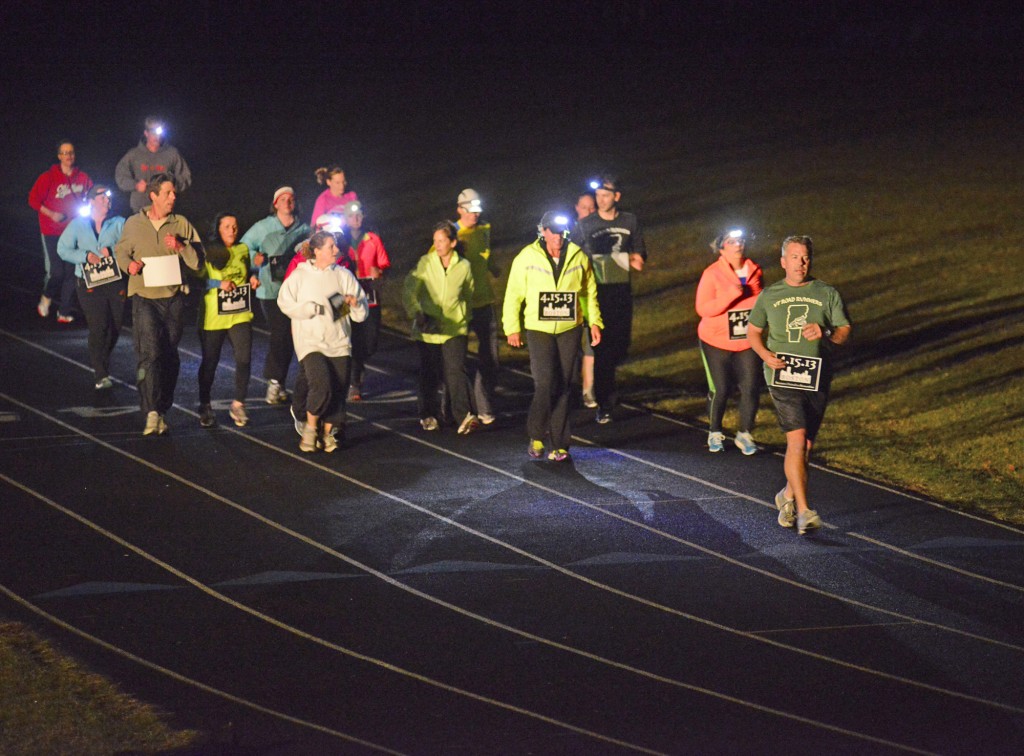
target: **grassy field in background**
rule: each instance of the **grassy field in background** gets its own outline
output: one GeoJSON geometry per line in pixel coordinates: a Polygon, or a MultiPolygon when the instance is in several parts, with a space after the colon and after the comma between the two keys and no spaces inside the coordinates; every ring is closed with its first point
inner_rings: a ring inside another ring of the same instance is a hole
{"type": "Polygon", "coordinates": [[[196,745],[198,734],[191,731],[174,731],[168,727],[163,716],[152,707],[138,702],[123,693],[103,677],[87,671],[19,624],[0,621],[0,754],[108,754],[122,752],[153,753],[196,745]]]}
{"type": "MultiPolygon", "coordinates": [[[[787,234],[808,233],[816,239],[814,274],[841,290],[855,324],[852,341],[842,350],[827,419],[815,449],[817,462],[1013,523],[1024,524],[1024,305],[1019,272],[1024,240],[1024,166],[1006,155],[1007,121],[963,109],[947,115],[922,106],[891,128],[872,128],[862,135],[830,132],[830,122],[843,122],[842,111],[819,114],[819,129],[805,123],[805,131],[820,138],[780,140],[776,150],[749,148],[758,133],[778,133],[763,123],[713,135],[680,132],[677,143],[707,156],[708,170],[683,171],[672,141],[649,137],[633,171],[647,177],[638,213],[643,223],[648,205],[659,222],[646,226],[650,258],[645,273],[634,278],[636,301],[632,357],[620,370],[625,399],[699,423],[706,423],[705,378],[696,347],[695,287],[702,270],[712,259],[707,243],[723,227],[741,224],[756,236],[747,252],[765,268],[767,284],[781,279],[777,245],[787,234]],[[672,207],[683,208],[672,222],[672,207]]],[[[784,442],[766,391],[754,436],[778,449],[784,442]]],[[[497,246],[495,255],[506,271],[520,244],[497,246]]],[[[814,501],[827,513],[827,492],[819,488],[814,501]]],[[[730,409],[725,428],[735,430],[735,413],[730,409]]],[[[392,308],[392,324],[405,326],[392,308]]]]}

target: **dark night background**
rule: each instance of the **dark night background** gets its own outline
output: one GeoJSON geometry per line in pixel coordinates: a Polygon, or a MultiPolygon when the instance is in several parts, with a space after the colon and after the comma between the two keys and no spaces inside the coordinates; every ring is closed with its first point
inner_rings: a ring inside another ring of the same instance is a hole
{"type": "Polygon", "coordinates": [[[194,184],[178,206],[202,231],[217,209],[234,209],[245,227],[264,214],[274,187],[293,184],[306,216],[319,189],[312,178],[315,167],[340,162],[396,258],[419,255],[431,223],[452,213],[455,195],[464,186],[475,186],[486,198],[498,245],[521,241],[544,210],[568,203],[587,177],[605,167],[621,175],[627,188],[626,203],[641,211],[647,226],[684,221],[700,206],[703,175],[714,170],[714,139],[699,145],[692,135],[742,127],[751,130],[751,152],[871,135],[893,121],[955,117],[980,111],[997,119],[1018,110],[1024,12],[1019,3],[855,2],[652,2],[643,0],[527,3],[187,2],[163,6],[66,3],[6,5],[0,13],[6,39],[0,56],[4,129],[0,215],[8,236],[33,245],[34,215],[24,201],[33,179],[54,161],[54,143],[62,137],[75,141],[79,164],[96,180],[111,180],[117,159],[138,140],[144,115],[161,114],[193,170],[194,184]]]}

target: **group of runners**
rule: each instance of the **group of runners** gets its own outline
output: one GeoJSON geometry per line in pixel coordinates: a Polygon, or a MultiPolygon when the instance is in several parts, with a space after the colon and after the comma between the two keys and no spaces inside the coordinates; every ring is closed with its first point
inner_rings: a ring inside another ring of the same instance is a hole
{"type": "MultiPolygon", "coordinates": [[[[316,179],[325,186],[308,225],[297,217],[294,189],[283,185],[274,192],[269,214],[240,236],[237,215],[219,213],[205,242],[187,220],[173,211],[178,195],[192,180],[183,157],[166,141],[160,119],[147,118],[141,143],[126,154],[116,169],[117,187],[129,192],[134,213],[128,219],[110,216],[112,187],[94,183],[75,166],[73,143],[58,145],[58,163],[36,181],[28,201],[38,212],[47,269],[46,286],[36,309],[45,318],[56,301],[58,322],[73,323],[76,299],[89,327],[88,345],[97,390],[110,389],[109,360],[122,324],[126,297],[131,301],[140,405],[146,419],[143,435],[164,435],[180,367],[178,349],[188,286],[204,287],[199,323],[202,359],[199,371],[200,425],[215,426],[210,393],[224,342],[231,341],[236,364],[235,390],[228,416],[240,428],[248,423],[245,401],[251,369],[253,299],[259,305],[270,332],[265,374],[268,404],[290,403],[301,450],[333,452],[344,442],[345,401],[361,399],[365,362],[375,352],[380,326],[380,280],[391,264],[379,235],[363,229],[363,208],[338,165],[317,169],[316,179]],[[293,353],[299,366],[291,397],[285,387],[293,353]]],[[[604,175],[577,197],[576,218],[552,210],[539,219],[536,239],[517,254],[509,268],[501,310],[502,327],[510,348],[528,347],[534,388],[527,419],[528,457],[561,462],[569,458],[574,387],[582,384],[582,403],[595,411],[598,424],[610,423],[616,403],[615,370],[628,354],[632,325],[632,276],[644,269],[648,254],[636,216],[619,208],[622,187],[614,176],[604,175]]],[[[821,525],[807,498],[807,461],[825,410],[831,378],[830,348],[849,339],[851,324],[838,291],[810,276],[814,243],[806,236],[789,236],[780,247],[785,278],[765,290],[761,268],[745,254],[747,237],[738,229],[719,235],[710,246],[717,259],[704,271],[697,289],[698,337],[709,384],[709,451],[724,451],[724,404],[735,386],[740,389],[739,424],[734,443],[747,456],[759,450],[752,435],[763,380],[767,383],[786,436],[785,487],[775,496],[779,524],[804,533],[821,525]]],[[[501,274],[491,257],[489,224],[479,222],[484,204],[475,189],[464,189],[456,199],[457,220],[434,225],[431,246],[403,281],[403,302],[420,355],[418,416],[424,431],[437,431],[448,419],[462,435],[494,422],[498,363],[495,280],[501,274]],[[479,340],[477,368],[470,381],[465,362],[469,332],[479,340]]]]}

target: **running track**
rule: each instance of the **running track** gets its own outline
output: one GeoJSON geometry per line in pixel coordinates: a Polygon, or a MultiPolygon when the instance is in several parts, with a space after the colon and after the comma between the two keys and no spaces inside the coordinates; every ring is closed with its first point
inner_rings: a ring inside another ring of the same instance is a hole
{"type": "MultiPolygon", "coordinates": [[[[186,328],[181,379],[167,437],[142,437],[129,332],[115,351],[115,389],[103,397],[93,390],[83,327],[61,329],[34,316],[34,292],[7,285],[0,324],[0,615],[24,621],[137,695],[175,714],[174,724],[204,729],[216,753],[602,754],[607,753],[1021,753],[1024,741],[1024,532],[826,470],[812,471],[812,488],[826,527],[806,538],[776,526],[772,496],[782,482],[778,455],[707,454],[701,429],[629,408],[606,427],[579,412],[571,465],[527,460],[524,413],[530,384],[509,371],[498,424],[467,437],[421,431],[414,415],[415,351],[396,334],[385,338],[368,381],[368,401],[350,405],[349,445],[334,455],[300,453],[287,410],[259,402],[265,333],[256,336],[249,427],[236,430],[221,403],[217,429],[199,429],[195,411],[198,348],[192,327],[186,328]]],[[[232,360],[227,348],[213,395],[229,397],[232,360]]]]}

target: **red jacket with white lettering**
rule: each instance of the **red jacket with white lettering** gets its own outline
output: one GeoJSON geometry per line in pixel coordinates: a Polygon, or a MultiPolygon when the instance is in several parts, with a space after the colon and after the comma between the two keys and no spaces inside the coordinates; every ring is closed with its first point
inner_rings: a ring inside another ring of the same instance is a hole
{"type": "Polygon", "coordinates": [[[38,178],[29,192],[28,203],[38,214],[41,233],[46,236],[59,236],[71,220],[77,217],[78,210],[86,200],[86,194],[93,184],[88,175],[75,167],[69,177],[64,174],[59,164],[55,164],[38,178]],[[58,223],[46,215],[40,212],[40,208],[45,206],[49,210],[64,214],[64,220],[58,223]]]}

